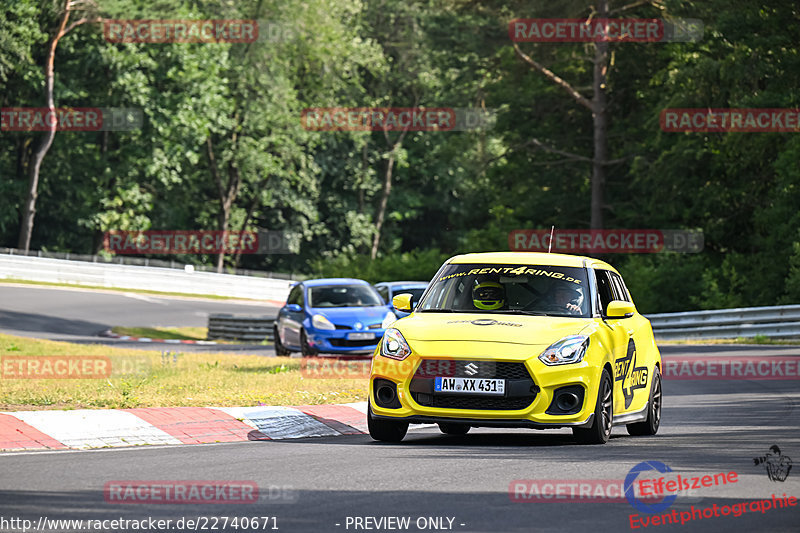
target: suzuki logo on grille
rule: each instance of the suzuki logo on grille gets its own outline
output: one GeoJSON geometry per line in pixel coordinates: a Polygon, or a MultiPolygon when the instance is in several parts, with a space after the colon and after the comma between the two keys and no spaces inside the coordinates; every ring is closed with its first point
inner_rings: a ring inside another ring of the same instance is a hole
{"type": "Polygon", "coordinates": [[[466,365],[465,364],[464,370],[466,374],[471,375],[476,375],[479,371],[479,367],[473,363],[471,362],[466,365]]]}

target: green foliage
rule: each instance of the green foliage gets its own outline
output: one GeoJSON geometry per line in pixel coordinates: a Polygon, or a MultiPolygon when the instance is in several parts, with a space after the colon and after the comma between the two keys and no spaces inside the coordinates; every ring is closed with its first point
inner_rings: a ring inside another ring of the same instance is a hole
{"type": "Polygon", "coordinates": [[[380,257],[373,261],[366,255],[358,255],[354,257],[349,257],[344,255],[328,260],[315,260],[310,263],[314,277],[348,277],[367,280],[371,283],[387,281],[429,281],[436,273],[441,265],[449,256],[436,249],[426,249],[400,253],[380,257]]]}
{"type": "MultiPolygon", "coordinates": [[[[518,17],[579,17],[592,15],[591,1],[478,3],[470,0],[332,0],[235,2],[231,0],[99,0],[80,4],[84,15],[114,18],[260,19],[293,31],[283,39],[246,43],[106,43],[99,24],[82,24],[61,39],[56,56],[55,96],[57,106],[140,108],[145,116],[141,130],[126,132],[58,132],[42,168],[32,248],[81,253],[97,252],[103,230],[124,229],[253,229],[288,230],[302,236],[300,254],[239,257],[239,267],[316,275],[361,277],[373,281],[431,278],[443,260],[456,253],[508,249],[508,231],[525,228],[587,228],[589,220],[592,113],[515,55],[508,38],[507,22],[518,17]],[[409,132],[394,152],[393,179],[376,261],[368,260],[391,147],[399,132],[314,132],[303,129],[299,116],[306,107],[413,106],[497,109],[496,126],[481,132],[409,132]],[[222,197],[209,156],[210,145],[224,190],[235,173],[242,178],[224,222],[222,197]],[[530,141],[535,138],[560,151],[545,150],[530,141]]],[[[622,271],[640,310],[646,313],[800,302],[800,137],[792,133],[664,133],[658,125],[659,112],[666,107],[800,107],[800,15],[795,4],[778,0],[693,2],[670,0],[656,6],[611,0],[611,9],[634,5],[624,16],[700,18],[706,35],[697,43],[621,43],[612,45],[613,58],[608,73],[609,157],[618,161],[607,169],[605,226],[621,228],[702,228],[706,246],[703,253],[605,257],[622,271]]],[[[62,1],[0,0],[0,106],[41,107],[46,47],[55,30],[62,1]]],[[[0,138],[0,246],[16,245],[30,159],[40,132],[3,132],[0,138]]],[[[588,96],[592,78],[592,44],[523,43],[523,50],[588,96]]],[[[179,256],[180,261],[210,264],[215,256],[179,256]]]]}
{"type": "MultiPolygon", "coordinates": [[[[785,282],[785,292],[780,301],[785,304],[796,304],[800,303],[800,242],[797,241],[793,243],[793,254],[790,259],[790,266],[789,273],[785,282]]],[[[798,236],[800,237],[800,232],[798,236]]]]}

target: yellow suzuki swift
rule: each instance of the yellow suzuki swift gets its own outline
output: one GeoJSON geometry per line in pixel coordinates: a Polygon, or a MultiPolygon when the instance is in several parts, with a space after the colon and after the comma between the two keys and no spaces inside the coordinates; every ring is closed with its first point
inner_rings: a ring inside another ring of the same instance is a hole
{"type": "MultiPolygon", "coordinates": [[[[445,434],[464,435],[472,427],[571,428],[577,441],[586,444],[606,444],[613,426],[625,424],[630,435],[655,435],[659,427],[662,403],[661,360],[649,321],[638,313],[619,273],[605,262],[586,257],[559,254],[516,252],[461,254],[445,262],[409,316],[398,321],[385,332],[372,360],[368,417],[369,435],[380,441],[401,442],[410,424],[436,423],[445,434]]],[[[411,294],[400,294],[394,297],[393,306],[401,311],[412,311],[411,294]]]]}

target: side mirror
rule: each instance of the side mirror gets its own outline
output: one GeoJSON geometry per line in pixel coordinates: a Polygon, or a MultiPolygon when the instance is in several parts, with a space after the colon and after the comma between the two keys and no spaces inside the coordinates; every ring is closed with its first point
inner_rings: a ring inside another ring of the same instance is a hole
{"type": "Polygon", "coordinates": [[[392,305],[396,310],[406,312],[411,312],[412,308],[411,304],[412,294],[408,293],[402,293],[394,296],[392,300],[392,305]]]}
{"type": "Polygon", "coordinates": [[[298,304],[288,304],[286,307],[288,311],[293,312],[300,312],[302,311],[302,307],[298,304]]]}
{"type": "Polygon", "coordinates": [[[635,312],[635,306],[630,302],[619,300],[614,300],[609,303],[606,312],[606,318],[618,319],[631,317],[635,312]]]}

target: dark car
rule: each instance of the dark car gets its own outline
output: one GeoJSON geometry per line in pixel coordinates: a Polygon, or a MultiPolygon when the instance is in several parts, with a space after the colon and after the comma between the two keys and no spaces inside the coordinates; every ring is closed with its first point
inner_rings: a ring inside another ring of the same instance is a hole
{"type": "Polygon", "coordinates": [[[392,301],[393,297],[399,294],[408,293],[412,295],[411,302],[413,307],[419,300],[428,285],[428,282],[422,281],[395,281],[393,282],[382,282],[375,284],[375,287],[383,299],[389,305],[396,316],[400,318],[410,315],[410,313],[397,310],[392,305],[392,301]]]}

